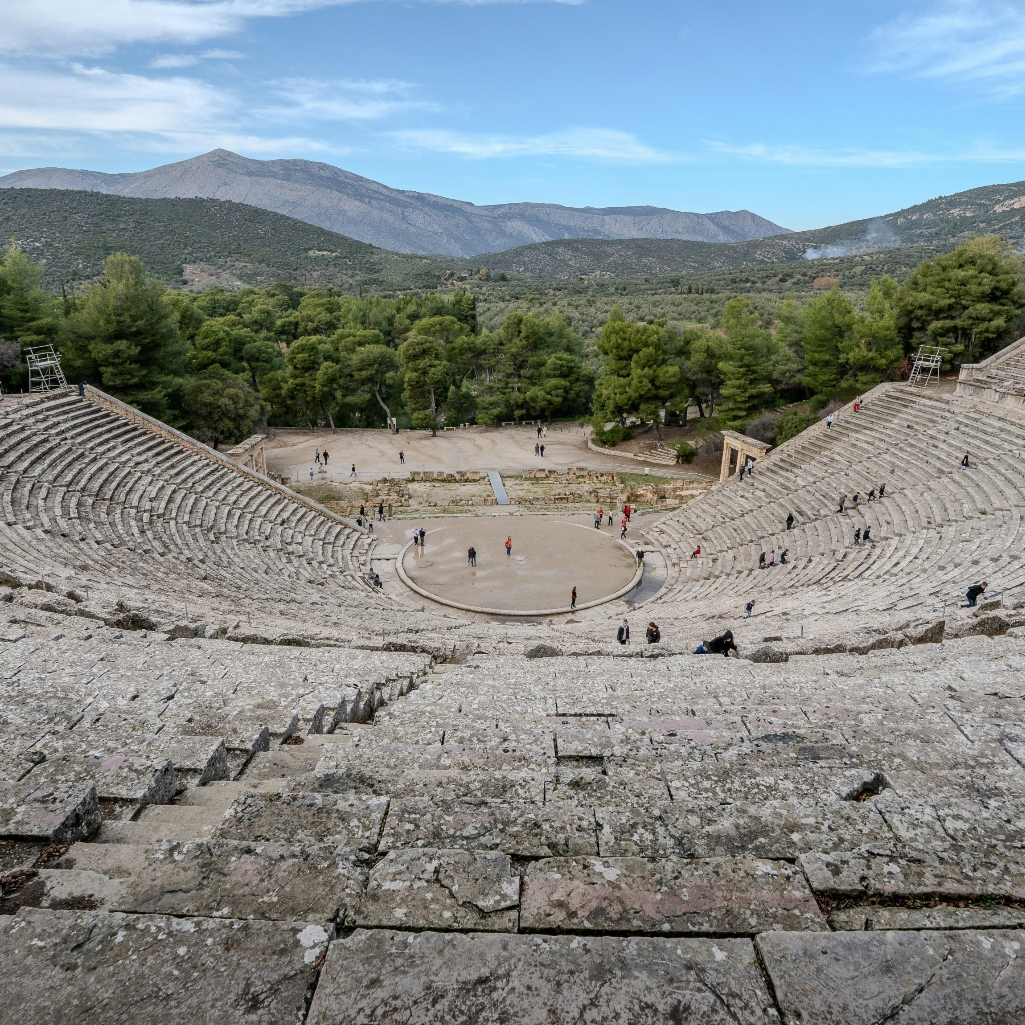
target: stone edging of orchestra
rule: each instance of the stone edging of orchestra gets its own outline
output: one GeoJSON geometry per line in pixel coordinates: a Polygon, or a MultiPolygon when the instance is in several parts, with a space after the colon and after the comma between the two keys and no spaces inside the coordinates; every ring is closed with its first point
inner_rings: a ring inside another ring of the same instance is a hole
{"type": "MultiPolygon", "coordinates": [[[[541,610],[508,610],[468,605],[443,598],[420,587],[411,580],[405,572],[403,566],[405,554],[413,544],[412,539],[405,544],[396,559],[396,567],[399,577],[405,585],[418,594],[440,604],[460,610],[484,614],[518,617],[547,616],[571,613],[598,606],[623,597],[639,584],[643,575],[643,562],[638,564],[631,582],[614,593],[595,601],[580,604],[573,608],[569,607],[541,610]]],[[[634,549],[619,539],[615,539],[633,555],[634,549]]]]}
{"type": "Polygon", "coordinates": [[[619,458],[630,458],[640,462],[647,462],[647,465],[652,467],[657,466],[668,467],[678,465],[675,462],[671,464],[652,459],[649,455],[627,452],[619,452],[615,450],[595,445],[592,438],[588,437],[587,442],[589,449],[598,453],[619,458]]]}

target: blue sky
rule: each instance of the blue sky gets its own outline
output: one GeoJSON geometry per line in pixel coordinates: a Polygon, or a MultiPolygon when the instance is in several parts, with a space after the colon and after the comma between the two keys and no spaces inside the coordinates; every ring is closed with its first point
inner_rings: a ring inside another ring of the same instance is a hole
{"type": "Polygon", "coordinates": [[[487,203],[529,200],[600,206],[649,204],[699,211],[747,208],[797,230],[868,216],[979,185],[1025,179],[1025,2],[864,0],[855,6],[800,2],[622,0],[450,2],[427,0],[4,0],[0,23],[0,171],[51,164],[114,171],[139,170],[222,146],[255,158],[300,157],[326,161],[391,185],[487,203]]]}

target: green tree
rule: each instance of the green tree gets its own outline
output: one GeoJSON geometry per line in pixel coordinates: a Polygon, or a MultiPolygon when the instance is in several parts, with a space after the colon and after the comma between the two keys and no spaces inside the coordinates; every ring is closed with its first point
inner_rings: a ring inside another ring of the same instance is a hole
{"type": "Polygon", "coordinates": [[[871,281],[863,313],[856,316],[849,336],[839,344],[839,359],[849,370],[849,375],[861,389],[878,382],[882,373],[901,361],[904,353],[897,332],[897,308],[898,284],[892,277],[887,275],[871,281]]]}
{"type": "Polygon", "coordinates": [[[683,377],[687,398],[695,401],[700,417],[713,416],[724,379],[720,368],[725,359],[725,344],[721,335],[716,334],[704,327],[690,331],[686,358],[683,365],[683,377]],[[707,403],[708,413],[704,410],[703,403],[707,403]]]}
{"type": "MultiPolygon", "coordinates": [[[[284,356],[288,374],[283,387],[284,395],[293,407],[311,423],[319,422],[322,414],[328,425],[334,430],[334,409],[344,393],[347,366],[345,357],[326,339],[313,336],[298,338],[289,348],[284,356]]],[[[271,375],[273,388],[277,386],[277,379],[271,375]]]]}
{"type": "Polygon", "coordinates": [[[171,398],[180,388],[184,348],[178,332],[176,314],[160,282],[146,278],[139,258],[119,253],[107,258],[102,278],[88,289],[78,310],[72,318],[65,347],[69,377],[93,382],[125,401],[160,419],[168,420],[171,416],[171,398]]]}
{"type": "Polygon", "coordinates": [[[243,377],[229,373],[221,366],[216,365],[190,378],[183,387],[183,407],[188,418],[187,426],[190,434],[215,447],[222,441],[238,443],[252,434],[266,412],[266,403],[243,377]]]}
{"type": "Polygon", "coordinates": [[[849,299],[836,287],[807,302],[803,312],[803,342],[805,369],[800,381],[815,394],[830,395],[836,391],[845,369],[841,364],[841,347],[850,344],[856,319],[855,309],[849,299]]]}
{"type": "Polygon", "coordinates": [[[0,342],[7,342],[3,347],[4,354],[0,359],[0,372],[9,388],[22,383],[22,355],[26,347],[56,342],[59,326],[57,314],[52,298],[41,288],[43,265],[27,259],[13,240],[0,254],[0,342]]]}
{"type": "Polygon", "coordinates": [[[399,369],[399,361],[395,352],[386,345],[377,343],[366,345],[356,349],[350,360],[350,372],[357,387],[371,391],[389,421],[393,415],[383,397],[394,383],[399,369]]]}
{"type": "Polygon", "coordinates": [[[624,421],[627,416],[633,415],[654,423],[657,436],[661,438],[659,423],[662,405],[676,393],[680,375],[680,367],[669,365],[665,341],[665,323],[641,324],[627,322],[618,306],[613,308],[599,338],[597,347],[601,357],[601,374],[594,394],[594,410],[599,417],[624,421]]]}
{"type": "MultiPolygon", "coordinates": [[[[413,426],[419,429],[431,429],[433,434],[437,434],[442,397],[447,397],[448,385],[448,367],[443,357],[444,337],[436,334],[422,333],[417,330],[403,342],[398,351],[400,365],[405,375],[402,399],[406,409],[411,415],[413,426]]],[[[429,322],[422,322],[418,327],[422,326],[429,331],[431,326],[429,322]]]]}
{"type": "Polygon", "coordinates": [[[912,273],[899,290],[896,302],[896,323],[898,335],[907,351],[922,343],[942,346],[954,361],[974,360],[992,353],[1009,341],[1012,328],[1025,306],[1021,259],[1008,251],[998,237],[973,238],[953,251],[923,262],[912,273]]]}
{"type": "Polygon", "coordinates": [[[720,417],[725,427],[742,428],[754,412],[764,407],[772,397],[774,390],[771,380],[771,361],[774,350],[773,339],[769,332],[760,326],[758,315],[752,309],[748,300],[736,297],[725,304],[720,323],[724,338],[724,353],[720,368],[723,378],[720,417]]]}

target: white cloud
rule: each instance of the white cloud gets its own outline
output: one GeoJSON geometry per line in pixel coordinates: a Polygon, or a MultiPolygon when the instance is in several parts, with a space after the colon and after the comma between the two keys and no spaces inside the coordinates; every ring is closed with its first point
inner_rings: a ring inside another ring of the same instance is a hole
{"type": "Polygon", "coordinates": [[[145,150],[198,151],[220,146],[252,152],[284,152],[297,149],[325,149],[318,141],[298,137],[268,138],[240,131],[241,105],[235,97],[204,82],[182,76],[153,78],[75,65],[70,72],[27,69],[0,64],[0,129],[4,151],[13,154],[31,145],[35,152],[54,152],[73,147],[87,136],[116,139],[119,145],[145,150]]]}
{"type": "Polygon", "coordinates": [[[411,99],[411,94],[416,88],[414,84],[397,80],[335,80],[329,81],[301,78],[272,81],[271,86],[285,104],[266,108],[258,112],[261,116],[277,120],[303,118],[328,121],[374,121],[405,111],[437,111],[441,109],[438,104],[411,99]]]}
{"type": "Polygon", "coordinates": [[[760,143],[733,145],[714,142],[708,144],[715,152],[753,162],[804,167],[847,167],[896,169],[934,164],[957,163],[1011,163],[1025,160],[1025,150],[1009,150],[982,143],[947,153],[925,153],[913,150],[838,149],[829,150],[799,145],[768,145],[760,143]]]}
{"type": "Polygon", "coordinates": [[[226,60],[241,59],[246,55],[241,52],[232,50],[213,48],[215,49],[209,49],[200,54],[200,57],[204,59],[222,59],[226,60]]]}
{"type": "Polygon", "coordinates": [[[880,56],[874,70],[897,70],[929,77],[988,83],[999,92],[1016,93],[1025,89],[1022,77],[1025,72],[1025,8],[1019,3],[1002,0],[944,0],[926,14],[902,16],[876,30],[872,35],[880,56]]]}
{"type": "MultiPolygon", "coordinates": [[[[0,52],[57,56],[90,56],[109,52],[119,46],[143,43],[157,44],[176,43],[191,44],[237,32],[250,19],[291,16],[323,7],[347,5],[361,0],[4,0],[0,38],[0,52]]],[[[520,2],[525,0],[447,0],[475,5],[483,3],[520,2]]],[[[536,2],[579,3],[584,0],[536,0],[536,2]]]]}
{"type": "Polygon", "coordinates": [[[681,161],[681,157],[654,149],[639,141],[631,134],[615,130],[582,128],[524,138],[513,138],[506,136],[475,136],[440,130],[415,130],[394,132],[392,136],[399,144],[410,148],[457,154],[477,159],[504,158],[526,156],[562,156],[642,164],[671,163],[681,161]]]}
{"type": "Polygon", "coordinates": [[[200,63],[201,58],[195,55],[189,54],[164,54],[156,57],[149,62],[149,67],[156,69],[173,69],[194,66],[200,63]]]}

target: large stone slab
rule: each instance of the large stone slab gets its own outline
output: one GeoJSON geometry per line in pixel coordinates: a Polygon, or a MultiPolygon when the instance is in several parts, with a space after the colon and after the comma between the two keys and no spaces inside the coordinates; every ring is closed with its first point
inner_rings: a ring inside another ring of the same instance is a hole
{"type": "Polygon", "coordinates": [[[566,805],[545,806],[519,801],[458,800],[449,801],[426,798],[407,798],[391,800],[379,850],[384,851],[405,848],[431,848],[477,850],[497,850],[516,857],[546,857],[598,854],[594,815],[592,809],[566,805]]]}
{"type": "Polygon", "coordinates": [[[655,938],[524,936],[520,935],[411,933],[359,930],[331,945],[310,1010],[308,1025],[510,1025],[561,1025],[565,1023],[628,1025],[665,1022],[680,1025],[766,1025],[777,1020],[749,939],[700,940],[655,938]]]}
{"type": "Polygon", "coordinates": [[[439,930],[464,929],[483,931],[516,931],[520,890],[520,876],[514,873],[509,856],[499,852],[418,849],[393,851],[370,872],[365,896],[353,915],[355,925],[439,930]]]}
{"type": "Polygon", "coordinates": [[[257,842],[318,844],[347,847],[368,853],[375,851],[388,805],[388,799],[347,795],[245,791],[236,796],[214,834],[216,838],[257,842]]]}
{"type": "Polygon", "coordinates": [[[819,930],[828,928],[801,872],[787,863],[746,857],[693,859],[619,858],[549,858],[529,865],[524,875],[521,915],[521,929],[584,932],[752,935],[770,929],[819,930]]]}
{"type": "Polygon", "coordinates": [[[32,784],[49,787],[89,785],[93,786],[100,801],[125,808],[129,814],[143,804],[167,804],[175,795],[177,788],[173,765],[169,759],[128,750],[111,752],[84,750],[79,754],[59,754],[36,766],[25,780],[32,784]]]}
{"type": "Polygon", "coordinates": [[[0,790],[0,838],[12,840],[31,840],[59,844],[71,843],[91,836],[100,828],[101,820],[95,786],[81,783],[51,783],[27,779],[22,782],[0,790]]]}
{"type": "Polygon", "coordinates": [[[665,762],[664,769],[673,801],[693,803],[726,803],[791,800],[853,800],[867,792],[877,792],[884,783],[879,773],[872,770],[821,765],[810,762],[765,759],[752,762],[739,762],[729,765],[706,761],[697,764],[665,762]]]}
{"type": "Polygon", "coordinates": [[[755,942],[770,977],[786,1025],[879,1025],[890,1022],[906,1025],[1012,1025],[1025,1020],[1025,962],[1022,932],[997,930],[949,932],[848,932],[819,935],[769,932],[758,937],[755,942]]]}
{"type": "Polygon", "coordinates": [[[596,808],[599,848],[602,857],[720,857],[744,855],[770,859],[793,859],[806,852],[853,849],[869,841],[885,842],[893,836],[871,801],[862,802],[797,800],[723,805],[708,803],[673,803],[654,808],[596,808]]]}
{"type": "Polygon", "coordinates": [[[23,909],[15,917],[0,920],[0,961],[3,967],[4,1007],[16,1011],[19,1025],[51,1025],[58,1017],[62,1025],[134,1025],[145,1022],[180,1025],[254,1025],[268,1023],[288,1025],[302,1019],[306,998],[331,935],[321,924],[174,918],[156,915],[126,915],[98,911],[74,912],[23,909]]]}
{"type": "Polygon", "coordinates": [[[197,840],[184,842],[164,842],[151,847],[135,848],[134,865],[121,849],[134,846],[121,844],[77,844],[57,863],[59,868],[96,872],[125,880],[117,895],[108,905],[111,911],[287,921],[328,921],[352,908],[362,896],[368,869],[364,857],[351,850],[323,845],[258,843],[222,840],[197,840]]]}
{"type": "Polygon", "coordinates": [[[827,917],[830,926],[834,931],[853,930],[857,931],[986,929],[1025,928],[1025,909],[1010,907],[953,907],[946,905],[919,908],[873,905],[842,909],[830,913],[827,917]]]}
{"type": "Polygon", "coordinates": [[[853,851],[828,854],[816,853],[801,855],[799,862],[814,892],[849,896],[916,897],[935,895],[960,898],[996,896],[1025,900],[1025,853],[1013,848],[952,846],[938,850],[903,844],[868,845],[853,851]]]}

